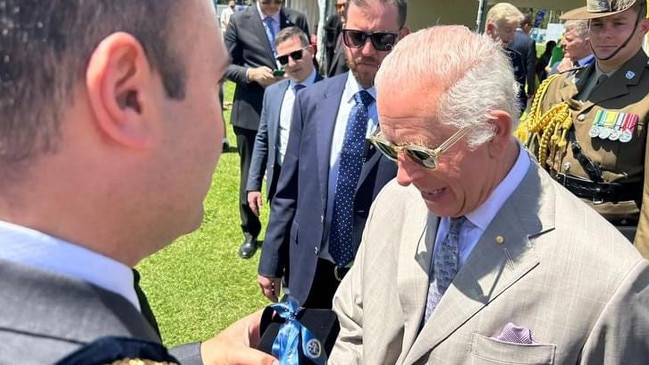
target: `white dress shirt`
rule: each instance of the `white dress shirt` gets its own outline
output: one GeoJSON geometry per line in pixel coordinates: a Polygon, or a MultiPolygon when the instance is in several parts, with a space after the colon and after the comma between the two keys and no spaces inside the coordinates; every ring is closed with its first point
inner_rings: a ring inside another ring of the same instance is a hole
{"type": "MultiPolygon", "coordinates": [[[[276,160],[281,167],[285,155],[290,131],[290,126],[292,117],[292,113],[295,100],[295,90],[294,88],[296,84],[293,80],[291,80],[286,91],[285,91],[281,106],[280,115],[278,137],[277,141],[269,141],[269,143],[276,143],[276,149],[277,153],[276,160]]],[[[299,84],[307,87],[311,85],[315,82],[316,74],[315,68],[310,75],[305,80],[299,84]]]]}
{"type": "Polygon", "coordinates": [[[134,305],[140,311],[140,306],[134,287],[134,279],[132,269],[125,264],[104,256],[80,246],[73,244],[38,231],[3,221],[0,221],[0,259],[79,279],[122,296],[134,305]]]}

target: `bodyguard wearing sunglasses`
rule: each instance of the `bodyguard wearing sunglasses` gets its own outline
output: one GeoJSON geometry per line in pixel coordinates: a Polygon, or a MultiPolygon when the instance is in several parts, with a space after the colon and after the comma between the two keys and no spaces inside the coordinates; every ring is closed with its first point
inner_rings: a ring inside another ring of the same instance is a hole
{"type": "Polygon", "coordinates": [[[374,77],[383,60],[395,44],[409,32],[404,26],[407,10],[407,0],[349,0],[346,5],[344,29],[347,61],[350,72],[326,79],[300,92],[296,98],[288,145],[275,195],[272,201],[270,217],[259,265],[258,280],[263,294],[273,301],[278,301],[282,276],[286,279],[288,292],[304,307],[319,308],[330,308],[333,295],[340,281],[352,265],[370,205],[379,190],[395,176],[396,170],[394,163],[369,146],[366,139],[378,126],[375,102],[374,77]]]}
{"type": "Polygon", "coordinates": [[[231,122],[237,141],[237,147],[240,158],[240,172],[239,207],[244,240],[239,249],[239,256],[246,259],[253,256],[257,248],[257,237],[261,229],[261,223],[256,214],[249,208],[246,187],[255,140],[259,125],[264,92],[266,87],[283,79],[283,76],[274,76],[273,70],[280,68],[276,59],[275,38],[282,28],[297,26],[307,34],[309,29],[305,15],[282,6],[282,0],[257,0],[254,5],[241,12],[236,12],[232,17],[224,36],[224,40],[232,61],[226,73],[227,78],[236,83],[231,116],[231,122]]]}
{"type": "Polygon", "coordinates": [[[267,202],[271,201],[275,191],[288,140],[293,107],[297,92],[323,79],[316,71],[313,62],[313,49],[306,34],[297,27],[288,27],[279,32],[276,38],[277,59],[285,72],[286,79],[270,86],[266,90],[264,97],[260,121],[260,126],[256,136],[253,154],[247,182],[248,200],[249,207],[258,216],[262,205],[261,188],[265,172],[267,183],[267,202]]]}
{"type": "Polygon", "coordinates": [[[510,62],[501,45],[462,26],[436,26],[408,36],[388,55],[376,77],[378,112],[382,131],[373,138],[375,145],[398,166],[397,178],[386,186],[374,202],[353,267],[341,283],[332,303],[340,323],[340,332],[327,364],[565,364],[646,364],[649,357],[649,265],[613,226],[555,181],[534,160],[511,133],[518,123],[519,113],[510,62]]]}

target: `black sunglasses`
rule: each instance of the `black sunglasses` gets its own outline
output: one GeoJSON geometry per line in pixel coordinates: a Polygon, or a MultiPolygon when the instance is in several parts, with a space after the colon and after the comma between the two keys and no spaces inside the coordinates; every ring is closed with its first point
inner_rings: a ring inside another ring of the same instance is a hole
{"type": "Polygon", "coordinates": [[[261,0],[261,4],[266,5],[270,5],[268,4],[273,3],[277,5],[281,5],[283,1],[284,0],[261,0]]]}
{"type": "Polygon", "coordinates": [[[343,40],[346,46],[352,48],[362,48],[365,44],[368,38],[370,39],[373,46],[377,51],[391,51],[397,40],[398,36],[398,32],[375,32],[367,33],[359,30],[343,29],[343,40]]]}
{"type": "Polygon", "coordinates": [[[303,55],[303,51],[309,47],[310,46],[306,46],[301,49],[297,50],[285,55],[279,56],[276,57],[276,60],[283,66],[287,65],[289,61],[289,56],[295,61],[302,59],[303,55]]]}

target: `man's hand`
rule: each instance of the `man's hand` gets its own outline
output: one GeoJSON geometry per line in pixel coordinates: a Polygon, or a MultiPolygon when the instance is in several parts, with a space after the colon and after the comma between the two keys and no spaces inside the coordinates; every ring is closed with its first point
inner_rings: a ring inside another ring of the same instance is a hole
{"type": "Polygon", "coordinates": [[[258,282],[261,289],[263,295],[273,302],[277,302],[280,293],[281,285],[281,278],[271,278],[260,275],[258,275],[258,282]]]}
{"type": "Polygon", "coordinates": [[[252,68],[248,69],[248,73],[247,75],[250,82],[256,82],[263,86],[267,86],[272,84],[283,79],[283,76],[279,76],[275,77],[272,71],[269,67],[265,66],[260,66],[262,67],[252,68]]]}
{"type": "Polygon", "coordinates": [[[263,310],[261,310],[241,319],[234,323],[217,335],[201,344],[201,357],[204,365],[244,365],[248,364],[277,365],[280,363],[273,357],[255,349],[260,341],[260,323],[263,310]]]}
{"type": "Polygon", "coordinates": [[[259,191],[249,191],[247,195],[247,199],[249,207],[256,216],[260,216],[260,211],[263,205],[261,192],[259,191]]]}

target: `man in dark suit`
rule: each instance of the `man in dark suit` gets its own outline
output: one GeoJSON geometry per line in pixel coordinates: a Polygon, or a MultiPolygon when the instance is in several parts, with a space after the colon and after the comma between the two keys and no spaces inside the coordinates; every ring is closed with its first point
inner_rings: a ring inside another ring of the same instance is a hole
{"type": "Polygon", "coordinates": [[[525,13],[524,17],[516,31],[514,38],[509,45],[510,48],[518,52],[522,57],[523,64],[525,65],[525,74],[524,85],[526,92],[527,99],[531,99],[535,93],[536,85],[536,65],[537,55],[535,42],[529,36],[530,32],[533,28],[532,13],[525,13]]]}
{"type": "Polygon", "coordinates": [[[274,38],[281,29],[291,26],[297,26],[309,35],[306,17],[299,12],[282,7],[282,0],[259,0],[244,11],[235,13],[230,20],[224,39],[232,60],[226,72],[226,77],[236,83],[231,116],[231,121],[237,140],[237,146],[240,157],[240,174],[239,207],[244,240],[239,250],[239,255],[243,258],[251,258],[257,249],[257,237],[261,229],[259,218],[251,210],[248,205],[246,187],[256,134],[259,127],[260,116],[265,88],[284,77],[274,76],[273,71],[279,68],[275,59],[277,55],[274,45],[274,38]]]}
{"type": "Polygon", "coordinates": [[[325,25],[325,67],[324,72],[328,78],[348,71],[349,69],[346,64],[345,53],[345,47],[342,41],[342,29],[344,21],[344,15],[346,4],[346,0],[336,0],[335,7],[336,13],[330,16],[325,25]]]}
{"type": "Polygon", "coordinates": [[[501,43],[510,59],[514,73],[515,79],[519,87],[518,95],[519,105],[521,113],[526,109],[527,101],[527,96],[524,85],[525,85],[526,69],[522,55],[517,51],[511,48],[510,45],[515,35],[515,29],[525,16],[515,6],[509,3],[498,3],[489,10],[486,17],[486,24],[485,33],[491,37],[494,41],[501,43]]]}
{"type": "MultiPolygon", "coordinates": [[[[214,144],[224,136],[219,101],[214,95],[229,63],[212,0],[108,0],[51,0],[43,3],[8,0],[0,10],[0,23],[14,25],[2,39],[3,62],[0,71],[0,362],[11,364],[48,364],[104,336],[119,336],[161,344],[161,339],[145,317],[145,299],[138,296],[132,267],[147,256],[201,225],[204,201],[221,150],[214,144]]],[[[262,362],[269,364],[275,359],[248,347],[258,341],[260,312],[237,323],[211,340],[174,349],[171,353],[184,364],[262,362]]]]}
{"type": "Polygon", "coordinates": [[[271,213],[260,260],[258,281],[263,294],[273,301],[278,301],[282,276],[288,282],[285,290],[304,307],[331,308],[331,300],[340,280],[350,266],[361,235],[371,202],[382,187],[395,176],[396,166],[368,145],[364,139],[378,128],[373,80],[382,60],[397,41],[409,32],[404,26],[407,10],[406,0],[375,0],[367,1],[351,0],[346,10],[344,36],[351,72],[324,80],[300,92],[294,108],[289,141],[276,193],[271,204],[271,213]]]}
{"type": "Polygon", "coordinates": [[[248,194],[248,203],[251,210],[258,216],[262,205],[261,189],[265,171],[267,182],[267,201],[271,201],[275,193],[283,159],[286,151],[295,96],[299,90],[321,80],[322,76],[317,73],[313,63],[313,49],[306,34],[297,27],[285,28],[278,33],[275,44],[278,54],[277,59],[285,71],[286,79],[267,87],[264,97],[259,130],[256,137],[251,165],[248,176],[247,188],[248,194]]]}

